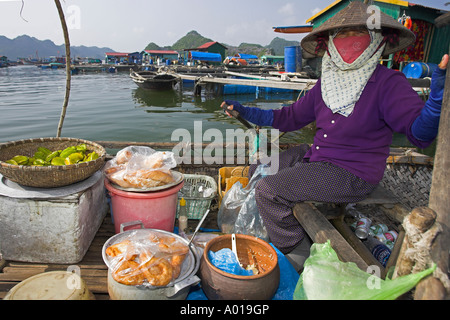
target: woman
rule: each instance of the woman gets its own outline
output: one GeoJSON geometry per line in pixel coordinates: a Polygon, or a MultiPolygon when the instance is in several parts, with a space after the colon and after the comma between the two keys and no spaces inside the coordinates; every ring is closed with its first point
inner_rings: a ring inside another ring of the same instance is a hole
{"type": "MultiPolygon", "coordinates": [[[[312,146],[302,145],[288,150],[280,154],[278,172],[264,178],[256,185],[256,203],[272,242],[281,251],[286,254],[297,248],[309,250],[309,244],[299,246],[305,237],[304,230],[292,214],[292,208],[297,202],[308,201],[347,203],[362,201],[382,180],[394,131],[405,134],[411,143],[421,148],[427,147],[437,135],[448,56],[446,54],[432,77],[431,94],[425,105],[401,72],[394,71],[379,64],[380,57],[401,50],[414,42],[415,35],[389,16],[381,13],[381,28],[369,30],[366,24],[368,20],[367,6],[360,2],[355,1],[308,35],[300,42],[303,48],[312,53],[323,55],[321,78],[307,94],[292,105],[276,110],[267,110],[245,107],[234,101],[225,101],[229,109],[237,110],[243,118],[260,126],[272,126],[284,132],[297,130],[314,121],[317,129],[312,146]]],[[[253,165],[249,171],[250,176],[257,165],[253,165]]]]}

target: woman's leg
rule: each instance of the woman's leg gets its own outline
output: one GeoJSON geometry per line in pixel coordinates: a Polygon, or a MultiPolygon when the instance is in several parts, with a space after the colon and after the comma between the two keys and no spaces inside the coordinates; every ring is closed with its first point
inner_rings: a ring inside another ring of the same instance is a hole
{"type": "Polygon", "coordinates": [[[281,251],[286,254],[295,248],[302,240],[305,235],[304,230],[293,215],[292,209],[297,202],[308,201],[343,203],[362,201],[376,186],[369,184],[345,170],[332,164],[323,162],[314,162],[310,163],[296,162],[290,167],[280,167],[278,173],[262,178],[256,185],[256,201],[259,211],[272,243],[281,251]]]}
{"type": "MultiPolygon", "coordinates": [[[[310,147],[308,144],[301,144],[301,145],[290,148],[280,153],[277,160],[279,162],[276,164],[271,163],[268,165],[272,168],[278,168],[278,171],[282,169],[292,167],[296,163],[301,162],[304,156],[310,147]]],[[[258,159],[258,163],[250,165],[248,175],[249,179],[252,177],[256,169],[260,163],[258,159]]]]}

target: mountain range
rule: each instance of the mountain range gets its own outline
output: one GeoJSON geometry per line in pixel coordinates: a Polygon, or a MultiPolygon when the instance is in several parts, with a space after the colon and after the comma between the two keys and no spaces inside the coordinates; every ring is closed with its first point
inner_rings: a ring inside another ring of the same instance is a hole
{"type": "MultiPolygon", "coordinates": [[[[34,59],[47,58],[51,56],[63,56],[65,53],[65,45],[57,45],[50,40],[39,40],[33,37],[26,35],[22,35],[12,39],[10,39],[4,36],[0,36],[0,56],[6,56],[9,60],[14,61],[18,58],[30,58],[34,59]]],[[[104,59],[105,55],[105,52],[110,52],[115,50],[107,48],[80,46],[71,46],[71,57],[86,57],[104,59]]]]}
{"type": "MultiPolygon", "coordinates": [[[[26,35],[22,35],[12,39],[10,39],[4,36],[0,36],[0,56],[6,56],[9,60],[13,61],[19,58],[30,58],[34,59],[45,58],[52,56],[63,56],[65,53],[65,44],[57,45],[50,40],[39,40],[33,37],[26,35]]],[[[227,49],[227,55],[232,55],[239,53],[253,54],[258,56],[267,55],[284,55],[284,46],[290,46],[299,45],[298,41],[289,41],[276,37],[271,42],[269,45],[263,46],[258,44],[242,43],[238,46],[233,46],[222,43],[227,49]]],[[[166,49],[175,50],[180,52],[184,49],[193,48],[214,40],[204,37],[195,31],[190,31],[171,46],[165,47],[161,47],[151,41],[146,47],[145,50],[159,50],[166,49]]],[[[98,59],[105,59],[105,52],[114,52],[115,50],[105,47],[100,48],[93,46],[71,46],[71,57],[86,57],[98,59]]]]}

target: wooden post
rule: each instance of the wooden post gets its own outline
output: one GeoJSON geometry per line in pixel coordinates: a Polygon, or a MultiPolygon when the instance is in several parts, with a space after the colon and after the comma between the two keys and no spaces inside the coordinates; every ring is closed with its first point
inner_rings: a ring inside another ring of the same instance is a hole
{"type": "MultiPolygon", "coordinates": [[[[432,247],[431,254],[432,260],[436,263],[438,268],[446,275],[448,270],[449,250],[448,245],[450,242],[450,214],[449,210],[450,206],[450,113],[450,62],[447,67],[444,92],[441,113],[433,171],[432,184],[430,192],[429,207],[436,212],[437,216],[436,221],[441,225],[442,230],[438,235],[432,247]]],[[[431,277],[427,277],[418,284],[417,289],[421,291],[420,299],[445,299],[445,292],[444,285],[441,281],[437,281],[431,277]]],[[[450,15],[446,14],[445,24],[448,24],[450,20],[450,15]]]]}
{"type": "Polygon", "coordinates": [[[66,87],[65,96],[58,126],[57,133],[56,137],[60,137],[63,124],[69,99],[71,83],[71,71],[70,44],[68,31],[65,19],[64,13],[59,0],[55,0],[55,4],[57,8],[59,15],[63,31],[65,41],[66,59],[66,87]]]}

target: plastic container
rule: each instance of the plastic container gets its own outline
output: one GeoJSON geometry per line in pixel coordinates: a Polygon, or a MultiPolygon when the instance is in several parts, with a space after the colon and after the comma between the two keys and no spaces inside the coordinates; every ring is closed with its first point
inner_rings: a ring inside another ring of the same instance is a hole
{"type": "Polygon", "coordinates": [[[430,77],[436,68],[438,64],[431,63],[415,62],[411,62],[403,68],[402,72],[404,73],[407,78],[412,78],[417,79],[421,78],[430,77]]]}
{"type": "Polygon", "coordinates": [[[75,273],[64,271],[54,271],[37,274],[21,282],[12,288],[5,297],[4,300],[95,300],[94,296],[88,289],[83,279],[75,273]]]}
{"type": "Polygon", "coordinates": [[[178,191],[183,187],[184,181],[179,184],[167,189],[163,189],[159,191],[147,192],[131,192],[120,190],[112,186],[108,179],[105,179],[105,186],[109,192],[111,200],[111,204],[114,217],[115,232],[119,233],[121,224],[128,222],[141,220],[145,228],[150,228],[163,230],[173,232],[174,228],[177,207],[178,191]]]}
{"type": "Polygon", "coordinates": [[[186,232],[186,230],[188,226],[188,215],[186,209],[186,202],[184,198],[181,198],[179,205],[178,217],[179,227],[180,232],[186,232]]]}
{"type": "Polygon", "coordinates": [[[239,262],[245,266],[253,264],[258,269],[259,273],[254,275],[237,275],[223,271],[212,264],[208,256],[208,251],[216,252],[225,248],[232,249],[231,233],[214,238],[207,243],[202,256],[200,266],[200,275],[202,288],[206,296],[211,300],[268,300],[273,298],[280,284],[280,270],[277,253],[270,244],[259,238],[247,235],[236,234],[236,244],[238,257],[239,262]]]}
{"type": "Polygon", "coordinates": [[[285,47],[285,71],[288,72],[300,72],[302,68],[302,57],[301,48],[298,46],[288,46],[290,47],[285,47]]]}
{"type": "MultiPolygon", "coordinates": [[[[190,184],[191,186],[195,186],[201,183],[207,189],[211,188],[213,192],[210,196],[206,197],[198,196],[191,196],[184,194],[179,194],[179,201],[183,197],[186,201],[186,209],[189,219],[201,219],[206,212],[210,207],[212,199],[216,196],[217,190],[217,184],[215,180],[211,177],[206,175],[188,174],[184,174],[184,180],[186,184],[190,184]]],[[[179,215],[179,205],[178,203],[177,211],[177,215],[179,215]]]]}

